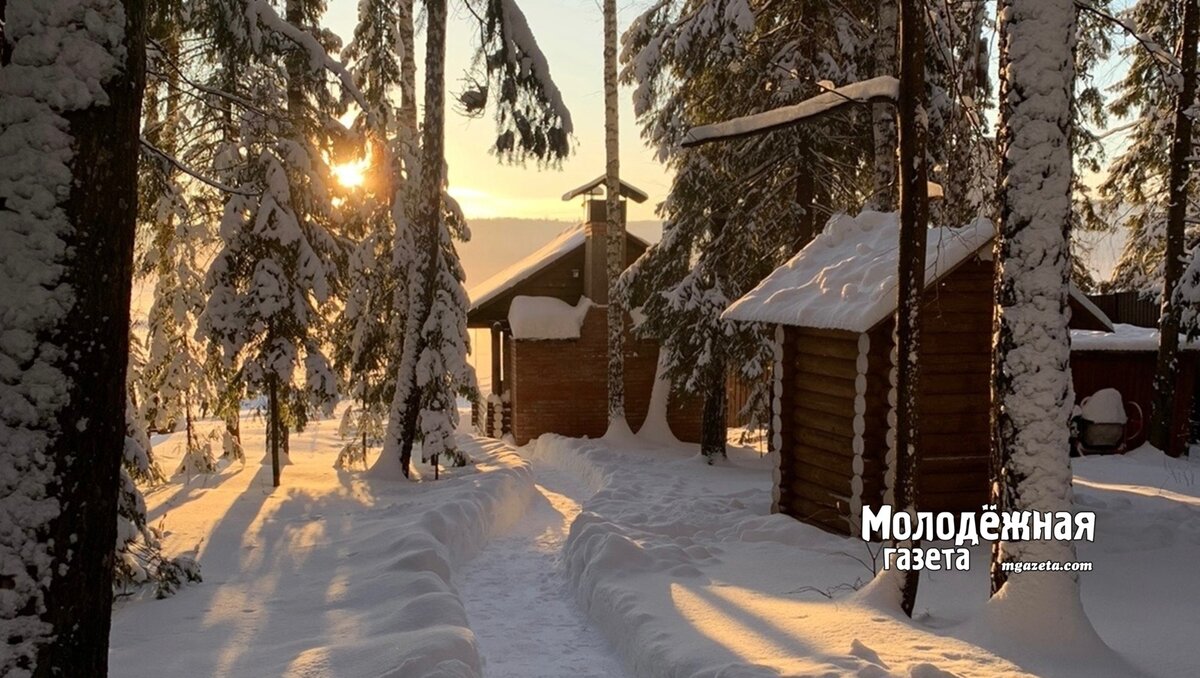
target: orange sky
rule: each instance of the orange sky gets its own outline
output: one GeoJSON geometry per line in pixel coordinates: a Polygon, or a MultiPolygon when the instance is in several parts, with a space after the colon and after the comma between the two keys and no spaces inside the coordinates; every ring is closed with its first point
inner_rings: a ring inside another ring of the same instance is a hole
{"type": "MultiPolygon", "coordinates": [[[[460,201],[468,217],[514,217],[576,220],[582,212],[579,202],[562,203],[561,194],[600,175],[604,170],[603,127],[602,29],[600,5],[596,0],[521,0],[521,5],[549,61],[551,71],[572,114],[575,128],[575,152],[559,171],[503,165],[487,152],[494,137],[494,125],[490,115],[470,120],[450,111],[447,120],[447,154],[451,194],[460,201]]],[[[642,144],[633,115],[629,88],[621,88],[622,178],[649,193],[650,201],[630,208],[631,220],[654,219],[654,208],[670,189],[670,174],[642,144]]],[[[447,87],[453,95],[473,53],[475,34],[474,20],[452,0],[452,18],[448,43],[447,87]]],[[[353,35],[358,0],[330,0],[325,25],[347,40],[353,35]]],[[[622,0],[618,4],[622,31],[649,2],[645,0],[622,0]]]]}

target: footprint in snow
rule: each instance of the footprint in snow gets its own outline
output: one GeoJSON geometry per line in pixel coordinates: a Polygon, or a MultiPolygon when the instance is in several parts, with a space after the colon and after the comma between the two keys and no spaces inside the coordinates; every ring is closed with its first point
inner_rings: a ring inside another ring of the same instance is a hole
{"type": "Polygon", "coordinates": [[[860,640],[856,638],[852,642],[849,654],[859,658],[870,663],[886,669],[890,668],[879,656],[877,652],[865,645],[860,640]]]}

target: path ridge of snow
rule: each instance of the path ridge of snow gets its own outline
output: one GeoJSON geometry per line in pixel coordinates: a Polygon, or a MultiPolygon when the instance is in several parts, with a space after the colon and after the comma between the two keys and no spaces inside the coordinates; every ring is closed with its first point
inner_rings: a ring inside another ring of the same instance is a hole
{"type": "MultiPolygon", "coordinates": [[[[149,494],[151,520],[165,520],[167,548],[178,551],[200,545],[199,557],[205,580],[164,601],[132,600],[121,603],[114,616],[110,662],[114,674],[126,678],[178,676],[375,676],[393,678],[482,678],[484,663],[453,575],[481,551],[492,535],[506,531],[521,518],[535,493],[530,464],[504,443],[465,436],[459,439],[475,462],[472,467],[445,470],[436,482],[380,481],[331,469],[340,442],[335,419],[311,422],[308,431],[293,436],[291,457],[280,488],[270,488],[269,466],[228,467],[219,475],[186,484],[175,482],[149,494]]],[[[242,434],[252,429],[250,448],[262,449],[262,422],[246,420],[242,434]]]]}

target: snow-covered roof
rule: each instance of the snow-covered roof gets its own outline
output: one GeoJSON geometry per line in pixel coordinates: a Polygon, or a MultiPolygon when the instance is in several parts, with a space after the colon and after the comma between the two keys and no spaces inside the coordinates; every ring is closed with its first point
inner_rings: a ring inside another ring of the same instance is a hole
{"type": "Polygon", "coordinates": [[[1071,283],[1069,291],[1072,300],[1076,301],[1081,307],[1093,316],[1110,331],[1115,331],[1115,325],[1104,311],[1101,310],[1089,297],[1076,287],[1075,283],[1071,283]]]}
{"type": "MultiPolygon", "coordinates": [[[[569,191],[563,195],[562,200],[569,201],[577,197],[594,191],[605,186],[606,175],[600,175],[599,177],[583,185],[569,191]]],[[[622,180],[618,182],[620,184],[620,195],[637,203],[644,203],[648,198],[648,194],[622,180]]]]}
{"type": "Polygon", "coordinates": [[[468,295],[471,301],[470,310],[472,311],[539,272],[586,242],[586,224],[578,224],[563,230],[557,236],[537,250],[495,274],[469,290],[468,295]]]}
{"type": "Polygon", "coordinates": [[[718,123],[695,127],[688,131],[681,145],[686,147],[761,133],[800,122],[831,111],[849,103],[862,103],[896,101],[899,93],[899,81],[893,76],[880,76],[840,87],[827,91],[796,104],[783,107],[718,123]]]}
{"type": "MultiPolygon", "coordinates": [[[[1159,343],[1159,333],[1157,328],[1149,328],[1120,323],[1115,323],[1113,332],[1107,332],[1091,330],[1071,330],[1072,351],[1079,351],[1150,352],[1157,351],[1159,343]]],[[[1200,350],[1200,343],[1188,341],[1181,335],[1180,346],[1182,350],[1200,350]]]]}
{"type": "MultiPolygon", "coordinates": [[[[819,235],[806,247],[726,310],[723,317],[735,320],[862,332],[868,330],[893,313],[897,305],[898,219],[896,214],[865,211],[854,217],[844,214],[834,216],[819,235]]],[[[989,243],[994,238],[994,228],[989,221],[981,219],[961,228],[931,228],[927,232],[925,284],[932,284],[989,243]]]]}
{"type": "Polygon", "coordinates": [[[581,298],[578,304],[573,306],[555,297],[515,296],[509,308],[508,319],[514,340],[527,340],[578,339],[581,335],[581,328],[592,303],[587,297],[581,298]]]}
{"type": "MultiPolygon", "coordinates": [[[[535,251],[474,286],[467,292],[471,303],[469,311],[474,311],[545,269],[560,259],[586,243],[587,231],[587,224],[577,224],[563,230],[553,239],[535,251]]],[[[626,238],[648,248],[646,241],[634,234],[626,231],[626,238]]]]}

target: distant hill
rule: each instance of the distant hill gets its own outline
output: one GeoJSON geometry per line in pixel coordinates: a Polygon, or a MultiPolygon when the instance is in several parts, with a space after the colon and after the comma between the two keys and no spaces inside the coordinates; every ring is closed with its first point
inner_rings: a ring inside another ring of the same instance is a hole
{"type": "MultiPolygon", "coordinates": [[[[508,218],[469,219],[472,236],[471,241],[456,244],[467,275],[466,288],[470,288],[535,250],[575,223],[564,220],[548,220],[508,218]]],[[[652,243],[661,239],[661,221],[636,221],[629,224],[629,231],[652,243]]]]}

